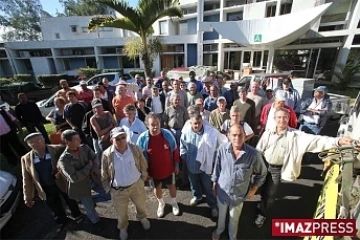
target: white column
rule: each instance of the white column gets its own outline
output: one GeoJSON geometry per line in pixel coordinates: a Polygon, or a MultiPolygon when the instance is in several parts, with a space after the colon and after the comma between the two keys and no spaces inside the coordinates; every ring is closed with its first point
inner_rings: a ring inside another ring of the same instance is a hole
{"type": "Polygon", "coordinates": [[[250,52],[250,67],[253,67],[253,62],[254,52],[252,49],[250,52]]]}
{"type": "Polygon", "coordinates": [[[51,50],[54,62],[55,68],[57,73],[61,73],[65,71],[65,69],[62,59],[58,58],[57,58],[60,54],[59,55],[59,50],[52,48],[51,49],[51,50]]]}
{"type": "Polygon", "coordinates": [[[348,23],[349,35],[346,37],[344,37],[345,39],[343,47],[340,49],[337,60],[336,64],[346,64],[354,38],[355,34],[354,33],[357,28],[357,25],[360,19],[360,1],[357,1],[356,4],[353,9],[352,14],[350,18],[348,23]]]}
{"type": "Polygon", "coordinates": [[[11,67],[13,74],[17,74],[18,72],[17,65],[16,67],[15,60],[13,58],[12,50],[11,50],[7,48],[5,48],[5,51],[11,67]]]}
{"type": "Polygon", "coordinates": [[[197,65],[203,65],[203,43],[202,45],[203,39],[203,31],[199,31],[199,26],[200,22],[203,22],[204,4],[204,0],[199,0],[197,4],[197,30],[198,34],[197,39],[198,44],[197,49],[197,57],[198,57],[197,61],[197,65]]]}
{"type": "Polygon", "coordinates": [[[239,68],[240,72],[241,77],[242,75],[243,65],[244,55],[244,51],[241,51],[240,66],[240,70],[239,68]]]}
{"type": "Polygon", "coordinates": [[[276,12],[275,16],[279,16],[280,15],[281,5],[281,0],[277,0],[276,8],[276,12]]]}
{"type": "Polygon", "coordinates": [[[269,50],[268,57],[267,66],[266,73],[270,73],[272,72],[273,64],[275,49],[272,47],[271,46],[269,50]]]}
{"type": "Polygon", "coordinates": [[[188,51],[187,50],[187,45],[189,44],[185,43],[184,46],[184,63],[183,64],[186,68],[187,66],[187,55],[188,51]]]}
{"type": "Polygon", "coordinates": [[[101,52],[100,47],[95,46],[94,48],[94,52],[97,65],[97,69],[104,69],[104,64],[103,57],[98,55],[102,53],[101,52]]]}
{"type": "Polygon", "coordinates": [[[260,68],[262,69],[263,67],[264,53],[264,50],[262,50],[261,53],[260,68]]]}
{"type": "MultiPolygon", "coordinates": [[[[217,63],[218,71],[222,71],[224,68],[224,45],[223,43],[219,43],[218,46],[218,56],[217,63]]],[[[224,22],[225,20],[224,8],[224,4],[225,0],[220,0],[220,22],[224,22]]],[[[222,39],[222,37],[219,33],[219,39],[222,39]]]]}

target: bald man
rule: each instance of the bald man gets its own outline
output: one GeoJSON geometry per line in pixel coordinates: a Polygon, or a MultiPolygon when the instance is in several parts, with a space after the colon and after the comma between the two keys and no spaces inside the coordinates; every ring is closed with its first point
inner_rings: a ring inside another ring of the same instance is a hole
{"type": "Polygon", "coordinates": [[[260,186],[265,182],[267,174],[267,169],[263,159],[261,153],[252,147],[244,143],[245,141],[245,132],[242,126],[236,124],[231,126],[228,134],[229,142],[221,145],[218,150],[215,166],[212,176],[214,194],[217,198],[219,214],[217,228],[212,235],[212,240],[218,240],[225,229],[225,224],[227,212],[228,210],[230,215],[229,222],[229,228],[228,226],[230,240],[236,240],[240,216],[242,211],[244,201],[253,197],[260,186]],[[252,174],[254,176],[252,184],[251,182],[252,174]]]}

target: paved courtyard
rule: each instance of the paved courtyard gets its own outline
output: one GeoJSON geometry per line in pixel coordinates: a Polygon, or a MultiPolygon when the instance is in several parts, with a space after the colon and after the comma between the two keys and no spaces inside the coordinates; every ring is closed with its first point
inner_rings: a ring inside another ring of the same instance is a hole
{"type": "MultiPolygon", "coordinates": [[[[64,239],[68,240],[77,239],[118,239],[117,221],[115,212],[110,202],[97,203],[97,209],[101,217],[101,224],[95,228],[92,224],[85,221],[83,223],[77,224],[71,221],[67,224],[64,230],[59,234],[54,233],[55,226],[50,213],[44,203],[38,201],[34,207],[30,209],[24,206],[23,202],[20,202],[14,216],[1,232],[1,239],[64,239]]],[[[178,191],[178,198],[179,204],[181,211],[181,215],[176,217],[171,213],[171,206],[167,206],[167,214],[163,219],[156,218],[157,201],[152,193],[148,193],[147,204],[149,216],[152,226],[151,230],[146,232],[141,228],[141,224],[135,220],[134,206],[130,203],[129,208],[130,216],[129,239],[210,239],[211,235],[216,223],[210,216],[210,212],[205,202],[195,207],[190,207],[189,202],[191,195],[190,191],[178,191]]],[[[315,209],[317,201],[322,184],[322,180],[320,176],[322,167],[320,160],[314,164],[308,165],[304,165],[301,177],[296,182],[284,184],[272,214],[279,218],[300,218],[304,217],[311,218],[315,209]]],[[[239,226],[239,239],[267,239],[271,238],[271,222],[267,221],[263,228],[257,229],[253,224],[256,206],[259,196],[245,203],[239,226]]],[[[223,233],[223,239],[227,239],[227,234],[223,233]]],[[[169,200],[166,196],[165,200],[169,200]]]]}

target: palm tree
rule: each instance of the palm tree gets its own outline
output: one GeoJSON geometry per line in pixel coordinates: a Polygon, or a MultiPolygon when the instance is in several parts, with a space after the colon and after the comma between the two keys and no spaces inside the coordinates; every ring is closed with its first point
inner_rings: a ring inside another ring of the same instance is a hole
{"type": "Polygon", "coordinates": [[[183,12],[179,5],[179,0],[139,0],[136,8],[131,7],[128,3],[123,0],[95,0],[95,2],[103,4],[123,15],[120,19],[113,16],[96,16],[91,19],[88,25],[88,30],[93,31],[100,27],[108,27],[119,28],[131,31],[139,35],[138,41],[132,40],[126,41],[125,49],[125,53],[127,53],[129,58],[135,58],[140,52],[145,68],[145,75],[150,77],[154,59],[162,50],[162,40],[158,37],[152,37],[154,31],[152,25],[158,20],[164,17],[183,17],[183,12]],[[152,38],[148,41],[148,37],[152,38]]]}

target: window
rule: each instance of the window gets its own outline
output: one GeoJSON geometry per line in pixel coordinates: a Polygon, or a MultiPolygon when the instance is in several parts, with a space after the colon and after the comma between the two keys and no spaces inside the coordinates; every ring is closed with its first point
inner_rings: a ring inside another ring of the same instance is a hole
{"type": "Polygon", "coordinates": [[[182,35],[187,35],[188,33],[188,26],[187,21],[180,21],[179,24],[179,34],[182,35]]]}
{"type": "Polygon", "coordinates": [[[262,52],[260,51],[254,51],[253,58],[253,67],[260,67],[261,63],[261,56],[262,52]]]}
{"type": "Polygon", "coordinates": [[[88,32],[88,28],[86,27],[82,27],[82,31],[83,33],[87,33],[88,32]]]}
{"type": "Polygon", "coordinates": [[[77,26],[75,25],[70,26],[71,28],[71,32],[76,33],[77,31],[77,26]]]}
{"type": "Polygon", "coordinates": [[[281,4],[280,15],[290,14],[291,12],[292,6],[292,2],[288,2],[290,3],[285,3],[281,4]]]}
{"type": "Polygon", "coordinates": [[[60,33],[55,33],[55,39],[60,39],[60,33]]]}
{"type": "Polygon", "coordinates": [[[86,58],[86,66],[90,68],[97,68],[96,59],[95,57],[90,57],[92,58],[86,58]]]}
{"type": "Polygon", "coordinates": [[[354,45],[359,45],[360,43],[360,35],[355,35],[352,43],[354,45]]]}
{"type": "Polygon", "coordinates": [[[243,12],[236,12],[234,13],[228,13],[227,16],[227,21],[239,21],[243,20],[243,12]]]}
{"type": "Polygon", "coordinates": [[[276,5],[269,5],[271,6],[267,6],[266,13],[266,17],[274,17],[276,13],[276,5]]]}
{"type": "Polygon", "coordinates": [[[64,69],[67,70],[71,70],[70,62],[69,59],[63,59],[64,69]]]}
{"type": "Polygon", "coordinates": [[[121,61],[122,64],[119,65],[123,67],[121,68],[139,68],[140,66],[140,64],[139,57],[138,57],[134,60],[127,57],[128,56],[122,56],[124,57],[120,57],[121,61]]]}
{"type": "Polygon", "coordinates": [[[168,26],[167,21],[161,21],[159,22],[160,30],[160,35],[164,35],[168,34],[168,28],[167,30],[168,26]]]}

